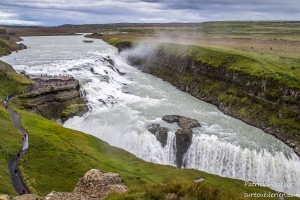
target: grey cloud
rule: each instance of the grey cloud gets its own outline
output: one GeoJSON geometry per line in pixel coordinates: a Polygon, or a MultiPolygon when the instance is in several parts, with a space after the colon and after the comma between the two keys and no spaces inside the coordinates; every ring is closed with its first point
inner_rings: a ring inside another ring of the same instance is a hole
{"type": "Polygon", "coordinates": [[[217,21],[224,20],[285,20],[296,20],[300,19],[300,1],[296,0],[274,1],[276,0],[184,0],[112,0],[100,1],[94,0],[0,0],[0,13],[13,13],[18,14],[11,17],[11,20],[19,20],[23,23],[27,21],[32,23],[41,21],[45,25],[59,25],[63,23],[106,23],[129,22],[171,22],[169,21],[186,22],[217,21]]]}

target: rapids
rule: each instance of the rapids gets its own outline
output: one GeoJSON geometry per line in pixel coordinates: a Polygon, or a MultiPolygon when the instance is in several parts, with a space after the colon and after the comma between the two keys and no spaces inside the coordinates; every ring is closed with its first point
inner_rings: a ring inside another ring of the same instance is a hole
{"type": "Polygon", "coordinates": [[[65,122],[63,126],[81,131],[95,136],[107,142],[111,145],[119,147],[126,150],[147,161],[169,165],[175,165],[176,144],[175,139],[176,124],[169,124],[161,119],[164,115],[173,114],[189,117],[199,121],[202,127],[194,128],[192,143],[184,157],[184,163],[187,168],[192,168],[223,176],[255,182],[269,187],[275,190],[290,193],[300,193],[300,161],[298,156],[287,146],[282,142],[258,129],[229,116],[225,115],[214,106],[199,100],[186,93],[178,90],[168,83],[126,64],[124,57],[118,55],[117,49],[100,40],[96,40],[92,43],[84,43],[82,34],[77,36],[67,36],[25,37],[23,43],[29,47],[28,49],[13,53],[0,59],[12,65],[16,71],[24,70],[33,77],[42,74],[55,75],[68,74],[73,76],[80,81],[81,86],[88,101],[89,111],[83,117],[74,117],[65,122]],[[153,123],[159,123],[170,129],[168,136],[167,145],[163,148],[153,135],[145,127],[153,123]],[[127,74],[121,76],[110,63],[110,59],[114,61],[116,67],[127,74]]]}

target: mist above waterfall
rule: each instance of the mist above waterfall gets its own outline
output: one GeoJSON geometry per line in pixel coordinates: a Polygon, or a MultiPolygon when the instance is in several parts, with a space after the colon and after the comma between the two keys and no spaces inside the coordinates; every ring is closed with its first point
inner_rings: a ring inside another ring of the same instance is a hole
{"type": "Polygon", "coordinates": [[[153,56],[150,56],[154,53],[158,46],[158,43],[144,42],[139,42],[138,44],[133,47],[129,49],[124,49],[126,50],[121,51],[120,56],[128,63],[132,63],[139,69],[143,71],[148,71],[148,69],[147,65],[145,65],[141,64],[141,61],[147,60],[151,58],[153,56]]]}

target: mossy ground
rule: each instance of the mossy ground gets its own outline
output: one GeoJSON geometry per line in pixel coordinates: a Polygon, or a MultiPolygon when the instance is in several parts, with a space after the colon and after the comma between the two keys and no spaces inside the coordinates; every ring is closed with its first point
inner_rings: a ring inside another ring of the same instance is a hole
{"type": "Polygon", "coordinates": [[[5,108],[1,105],[0,110],[0,128],[1,126],[0,135],[1,136],[0,143],[0,194],[6,194],[17,195],[17,193],[14,188],[12,184],[10,173],[8,168],[8,164],[13,157],[19,152],[22,147],[21,140],[21,132],[20,132],[16,129],[14,127],[11,120],[11,116],[5,108]]]}

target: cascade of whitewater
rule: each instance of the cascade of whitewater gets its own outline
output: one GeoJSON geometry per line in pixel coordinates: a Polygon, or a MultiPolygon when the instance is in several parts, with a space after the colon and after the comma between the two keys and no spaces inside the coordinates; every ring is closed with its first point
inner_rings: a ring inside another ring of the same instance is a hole
{"type": "Polygon", "coordinates": [[[80,94],[87,99],[90,111],[81,117],[74,117],[65,122],[64,126],[93,135],[113,145],[126,150],[147,161],[175,166],[176,152],[176,142],[175,133],[178,128],[177,124],[169,124],[161,119],[164,115],[171,114],[180,115],[196,119],[201,123],[202,127],[194,128],[192,143],[185,155],[183,163],[185,167],[198,169],[223,176],[261,183],[269,184],[268,186],[278,191],[289,193],[299,193],[300,183],[300,164],[299,157],[287,146],[273,137],[236,119],[225,115],[212,106],[178,90],[169,84],[155,77],[143,73],[131,66],[127,65],[117,53],[116,49],[99,40],[88,44],[82,42],[83,36],[59,36],[55,37],[25,37],[23,43],[32,48],[0,58],[9,63],[18,71],[23,70],[32,75],[38,75],[42,73],[50,75],[67,74],[71,75],[78,79],[83,90],[80,94]],[[163,148],[157,138],[147,130],[147,126],[154,123],[159,124],[169,129],[167,143],[163,148]],[[127,74],[122,77],[114,67],[127,74]]]}

